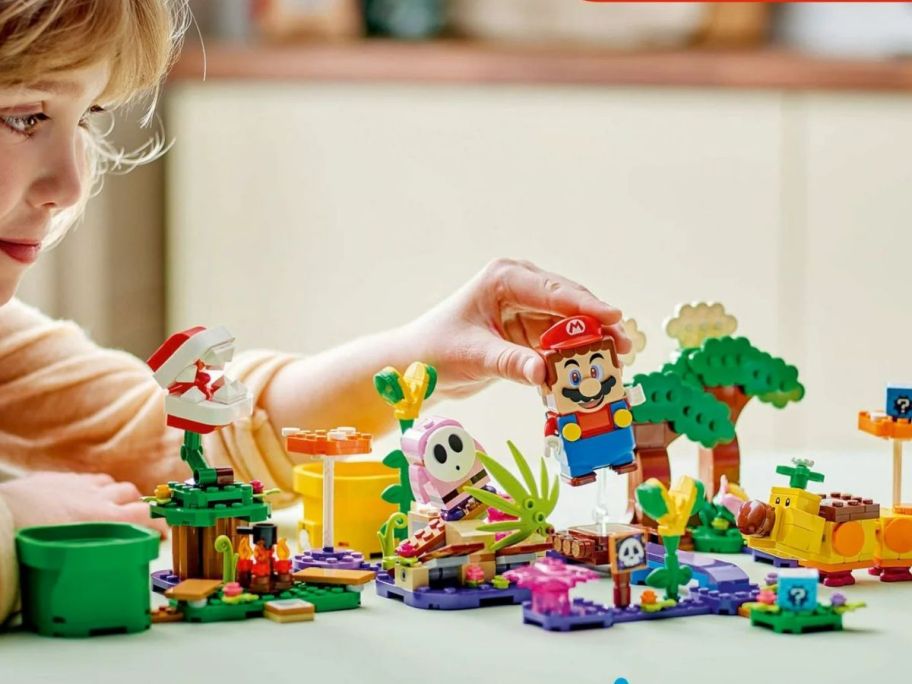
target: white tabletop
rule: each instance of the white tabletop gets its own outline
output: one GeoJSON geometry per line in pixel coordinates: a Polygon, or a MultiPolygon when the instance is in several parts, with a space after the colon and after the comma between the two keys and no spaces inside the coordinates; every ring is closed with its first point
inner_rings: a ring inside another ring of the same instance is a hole
{"type": "MultiPolygon", "coordinates": [[[[903,656],[912,646],[912,584],[883,584],[861,571],[856,571],[856,585],[839,589],[852,601],[866,601],[868,608],[844,616],[845,632],[782,636],[751,625],[741,617],[707,616],[615,625],[611,628],[567,633],[551,633],[523,623],[519,605],[451,612],[421,611],[376,596],[373,585],[365,591],[361,609],[319,614],[314,622],[280,625],[264,619],[225,623],[155,625],[143,634],[75,640],[45,638],[20,631],[0,636],[0,682],[36,681],[112,683],[139,682],[347,682],[359,680],[466,684],[473,681],[534,683],[559,681],[610,684],[622,676],[632,684],[647,682],[715,682],[734,677],[740,684],[806,681],[832,684],[906,672],[903,656]]],[[[888,445],[864,454],[814,454],[818,469],[827,473],[826,489],[864,493],[888,505],[890,466],[888,445]]],[[[770,484],[783,479],[773,474],[774,464],[789,460],[768,453],[745,457],[742,478],[753,497],[765,499],[770,484]]],[[[585,522],[586,499],[575,490],[559,509],[555,523],[585,522]]],[[[611,603],[611,581],[603,580],[578,587],[573,594],[611,603]]],[[[743,567],[754,582],[762,579],[770,568],[741,555],[724,557],[743,567]]],[[[156,567],[167,567],[169,551],[165,547],[156,567]]],[[[296,511],[278,516],[286,526],[292,522],[296,511]]],[[[822,599],[837,590],[821,587],[822,599]]]]}

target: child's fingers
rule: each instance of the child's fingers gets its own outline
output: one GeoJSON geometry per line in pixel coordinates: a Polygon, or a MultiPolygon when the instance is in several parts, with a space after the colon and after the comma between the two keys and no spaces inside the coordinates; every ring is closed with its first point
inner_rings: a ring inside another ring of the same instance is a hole
{"type": "Polygon", "coordinates": [[[562,317],[583,314],[593,315],[606,325],[611,325],[620,322],[622,315],[620,310],[600,300],[582,286],[559,275],[542,271],[530,264],[501,260],[492,265],[485,274],[492,282],[486,283],[485,287],[496,293],[507,303],[520,308],[562,317]]]}
{"type": "Polygon", "coordinates": [[[163,519],[151,519],[148,504],[140,501],[115,506],[113,514],[116,520],[148,527],[156,530],[164,537],[167,532],[167,525],[163,519]]]}
{"type": "Polygon", "coordinates": [[[111,484],[115,482],[114,478],[108,474],[104,473],[90,473],[88,474],[80,474],[76,476],[82,478],[87,482],[91,483],[98,486],[103,486],[111,484]]]}
{"type": "Polygon", "coordinates": [[[483,364],[486,375],[504,378],[515,382],[539,385],[543,383],[545,378],[545,369],[543,360],[535,351],[527,347],[509,342],[492,335],[484,350],[483,364]]]}
{"type": "Polygon", "coordinates": [[[133,483],[125,482],[115,482],[106,485],[102,488],[103,494],[116,504],[125,504],[141,500],[142,495],[138,488],[133,483]]]}
{"type": "Polygon", "coordinates": [[[628,352],[632,349],[632,343],[623,328],[620,324],[616,324],[605,326],[608,332],[614,339],[616,343],[616,350],[618,354],[624,354],[628,352]]]}

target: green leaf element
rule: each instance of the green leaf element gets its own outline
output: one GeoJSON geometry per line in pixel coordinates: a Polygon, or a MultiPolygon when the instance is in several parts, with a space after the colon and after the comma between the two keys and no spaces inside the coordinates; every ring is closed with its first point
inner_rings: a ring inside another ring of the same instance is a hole
{"type": "Polygon", "coordinates": [[[539,495],[535,480],[530,467],[525,459],[512,442],[508,441],[508,447],[526,484],[528,491],[534,498],[538,498],[539,495]]]}
{"type": "Polygon", "coordinates": [[[705,484],[700,480],[694,480],[694,483],[696,491],[696,495],[692,509],[689,513],[689,517],[696,515],[703,507],[705,499],[705,484]]]}
{"type": "Polygon", "coordinates": [[[665,589],[667,585],[667,579],[668,571],[664,568],[656,568],[647,576],[646,581],[647,585],[654,588],[665,589]]]}
{"type": "Polygon", "coordinates": [[[488,507],[493,508],[509,515],[515,516],[519,517],[522,513],[521,508],[513,502],[502,497],[494,493],[479,488],[469,487],[465,491],[488,507]]]}
{"type": "Polygon", "coordinates": [[[505,532],[513,530],[511,534],[493,543],[491,550],[496,551],[520,542],[534,533],[545,535],[551,526],[547,519],[557,505],[559,490],[558,480],[549,481],[547,467],[542,459],[540,470],[540,483],[536,483],[532,471],[525,458],[514,444],[508,441],[508,446],[525,483],[526,487],[497,461],[483,453],[477,451],[477,456],[484,466],[505,491],[509,499],[479,488],[467,488],[466,492],[485,505],[517,518],[516,520],[502,521],[480,525],[478,530],[489,532],[505,532]]]}
{"type": "Polygon", "coordinates": [[[408,462],[401,449],[397,449],[388,453],[383,459],[382,464],[390,468],[395,469],[408,468],[408,462]]]}
{"type": "Polygon", "coordinates": [[[438,378],[438,374],[435,367],[434,367],[429,364],[424,364],[428,377],[428,382],[424,397],[426,399],[430,398],[436,388],[438,378]]]}
{"type": "Polygon", "coordinates": [[[648,481],[636,487],[636,499],[640,506],[647,515],[655,520],[658,520],[670,512],[663,494],[663,490],[661,486],[654,482],[648,481]]]}
{"type": "Polygon", "coordinates": [[[396,483],[387,486],[382,492],[381,495],[382,500],[391,504],[398,505],[403,497],[403,488],[400,484],[396,483]]]}
{"type": "Polygon", "coordinates": [[[375,374],[373,379],[375,388],[378,393],[387,404],[394,405],[405,398],[399,382],[400,374],[393,367],[388,367],[375,374]]]}

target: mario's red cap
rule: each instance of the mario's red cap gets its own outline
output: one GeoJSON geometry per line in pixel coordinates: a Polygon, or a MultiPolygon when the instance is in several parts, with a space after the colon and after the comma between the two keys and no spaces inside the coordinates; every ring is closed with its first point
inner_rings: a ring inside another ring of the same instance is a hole
{"type": "Polygon", "coordinates": [[[572,349],[595,343],[603,339],[607,336],[599,320],[589,315],[579,315],[563,319],[552,326],[540,336],[540,345],[543,351],[572,349]]]}

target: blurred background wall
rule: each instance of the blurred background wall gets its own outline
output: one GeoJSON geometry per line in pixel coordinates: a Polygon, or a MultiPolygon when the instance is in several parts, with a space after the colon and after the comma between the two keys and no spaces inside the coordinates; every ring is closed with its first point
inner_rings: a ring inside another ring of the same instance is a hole
{"type": "MultiPolygon", "coordinates": [[[[381,0],[365,2],[225,2],[195,2],[207,65],[193,34],[167,88],[162,115],[174,147],[162,161],[108,181],[80,229],[32,273],[21,295],[51,313],[80,321],[101,341],[146,356],[170,330],[198,323],[226,323],[244,346],[270,346],[311,353],[361,334],[403,323],[439,301],[495,256],[526,258],[583,283],[636,318],[650,340],[632,370],[654,370],[673,349],[661,326],[679,301],[722,300],[755,344],[798,365],[808,394],[803,402],[782,412],[752,404],[738,424],[743,444],[759,448],[852,449],[871,446],[853,429],[857,409],[881,406],[884,383],[912,375],[907,368],[912,319],[908,314],[909,162],[912,152],[912,66],[898,58],[912,47],[912,14],[907,5],[783,7],[774,14],[753,4],[606,4],[567,0],[381,0]]],[[[531,448],[539,441],[542,413],[535,389],[502,384],[445,411],[465,421],[487,445],[511,437],[531,448]]],[[[117,131],[121,144],[135,146],[149,135],[125,123],[117,131]]]]}

